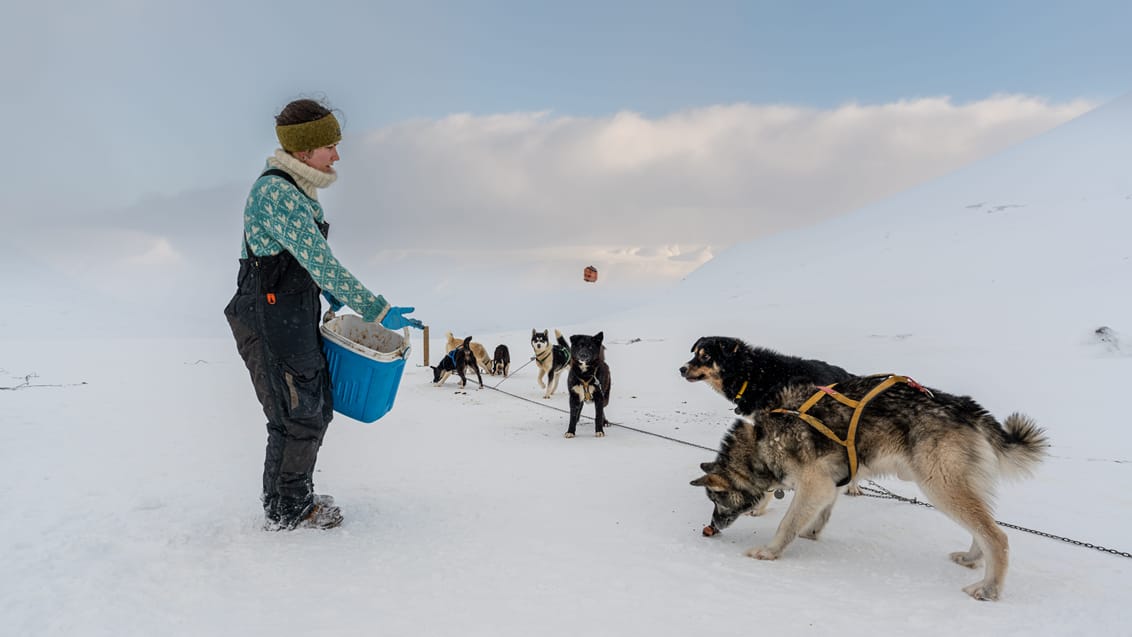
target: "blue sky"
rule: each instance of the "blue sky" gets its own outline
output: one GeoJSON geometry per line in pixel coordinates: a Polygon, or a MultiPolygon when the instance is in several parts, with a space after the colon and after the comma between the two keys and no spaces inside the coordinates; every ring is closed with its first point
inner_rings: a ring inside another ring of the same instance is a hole
{"type": "Polygon", "coordinates": [[[599,117],[626,110],[656,117],[690,108],[737,103],[773,103],[830,108],[847,102],[880,103],[926,96],[948,96],[961,102],[1014,92],[1054,100],[1085,99],[1102,101],[1127,92],[1132,43],[1125,32],[1132,19],[1132,4],[1124,2],[825,2],[294,2],[158,2],[127,0],[95,3],[47,0],[8,8],[1,52],[11,62],[4,65],[3,119],[16,123],[7,138],[19,151],[0,158],[0,166],[12,181],[16,205],[71,211],[127,204],[153,194],[167,195],[243,178],[272,146],[271,117],[287,100],[302,95],[324,95],[345,113],[348,133],[376,129],[413,118],[440,118],[453,113],[489,114],[546,110],[562,116],[599,117]]]}
{"type": "Polygon", "coordinates": [[[422,315],[449,319],[492,293],[478,282],[506,280],[510,296],[550,307],[560,286],[577,284],[583,265],[598,265],[608,310],[677,281],[735,244],[829,219],[951,172],[1048,131],[1130,90],[1132,2],[919,2],[440,2],[44,0],[5,8],[0,47],[6,147],[0,158],[5,188],[0,264],[42,290],[77,289],[164,311],[200,326],[216,327],[214,310],[230,290],[244,198],[275,144],[272,117],[294,97],[324,96],[345,115],[339,182],[319,196],[335,229],[331,242],[336,255],[365,283],[399,304],[422,306],[422,315]]]}

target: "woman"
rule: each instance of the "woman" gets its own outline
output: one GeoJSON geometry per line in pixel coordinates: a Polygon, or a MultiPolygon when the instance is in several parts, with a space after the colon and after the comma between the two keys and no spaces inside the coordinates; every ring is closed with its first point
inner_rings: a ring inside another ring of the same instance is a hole
{"type": "Polygon", "coordinates": [[[263,477],[263,502],[267,529],[332,528],[343,522],[341,512],[330,496],[314,495],[312,478],[319,448],[332,415],[332,395],[319,329],[320,293],[328,300],[332,312],[346,304],[368,321],[379,321],[385,328],[423,327],[419,320],[406,317],[414,308],[390,306],[384,298],[371,292],[335,259],[326,240],[328,227],[316,194],[336,180],[337,145],[341,138],[339,123],[329,108],[314,100],[304,99],[290,102],[276,118],[276,134],[281,146],[267,161],[267,168],[254,184],[244,210],[244,237],[236,293],[224,311],[267,419],[268,437],[263,477]]]}

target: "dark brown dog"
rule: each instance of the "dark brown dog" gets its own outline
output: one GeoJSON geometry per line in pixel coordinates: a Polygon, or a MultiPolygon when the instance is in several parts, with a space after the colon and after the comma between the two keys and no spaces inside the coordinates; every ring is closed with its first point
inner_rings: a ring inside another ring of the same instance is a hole
{"type": "MultiPolygon", "coordinates": [[[[568,381],[568,389],[570,408],[570,416],[566,438],[574,438],[582,407],[585,402],[592,402],[595,407],[595,437],[603,437],[606,421],[603,409],[609,404],[611,385],[611,376],[609,368],[604,359],[603,332],[599,332],[595,335],[572,335],[569,342],[570,362],[568,381]]],[[[564,348],[567,344],[561,334],[556,332],[559,343],[564,348]]]]}
{"type": "Polygon", "coordinates": [[[737,338],[713,336],[698,339],[692,347],[693,356],[678,372],[689,382],[703,381],[736,405],[734,412],[739,415],[748,415],[774,401],[783,388],[797,384],[826,385],[852,379],[853,375],[841,368],[822,361],[789,356],[764,348],[750,346],[737,338]]]}
{"type": "Polygon", "coordinates": [[[509,376],[510,360],[509,350],[506,345],[501,344],[495,347],[491,370],[492,375],[501,375],[505,376],[509,376]]]}

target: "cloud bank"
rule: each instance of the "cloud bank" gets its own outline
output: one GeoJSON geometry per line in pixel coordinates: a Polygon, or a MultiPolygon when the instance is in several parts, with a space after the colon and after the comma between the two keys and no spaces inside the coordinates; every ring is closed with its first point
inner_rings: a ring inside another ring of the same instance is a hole
{"type": "MultiPolygon", "coordinates": [[[[331,223],[334,252],[361,280],[396,303],[430,307],[440,316],[504,310],[500,303],[509,297],[515,311],[533,305],[553,306],[554,289],[581,284],[581,268],[593,264],[602,274],[592,293],[607,312],[679,279],[730,246],[763,235],[816,223],[944,174],[1056,126],[1096,106],[1085,99],[1056,104],[1034,97],[1004,95],[962,105],[942,96],[873,105],[849,104],[827,110],[785,105],[722,104],[650,118],[631,112],[584,118],[543,112],[482,115],[456,114],[436,120],[413,120],[376,131],[345,131],[338,183],[320,195],[331,223]],[[477,281],[509,281],[508,290],[481,289],[477,281]]],[[[244,197],[255,175],[253,169],[240,183],[204,184],[177,197],[147,200],[129,209],[35,222],[21,230],[21,247],[105,295],[147,301],[157,309],[211,317],[231,292],[244,197]]],[[[561,320],[569,308],[554,308],[561,320]]]]}
{"type": "MultiPolygon", "coordinates": [[[[483,116],[453,115],[436,121],[413,121],[348,139],[343,148],[342,178],[333,192],[334,203],[347,211],[349,221],[377,234],[391,234],[400,248],[485,250],[601,244],[655,252],[663,246],[679,246],[680,254],[706,247],[717,251],[741,240],[819,221],[943,174],[1069,120],[1095,106],[1082,100],[1059,104],[1024,96],[1000,96],[958,105],[945,98],[927,98],[876,105],[849,104],[832,110],[743,104],[707,107],[650,119],[629,111],[602,118],[578,118],[538,112],[483,116]]],[[[394,247],[386,238],[379,247],[394,247]]]]}

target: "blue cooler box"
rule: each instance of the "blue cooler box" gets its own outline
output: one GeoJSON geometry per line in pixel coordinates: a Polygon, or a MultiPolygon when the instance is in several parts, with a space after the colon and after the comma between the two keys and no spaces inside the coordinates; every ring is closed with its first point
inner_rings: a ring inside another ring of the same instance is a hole
{"type": "Polygon", "coordinates": [[[387,329],[376,323],[365,321],[358,315],[342,315],[322,324],[323,348],[328,364],[334,401],[334,410],[345,416],[367,423],[372,423],[391,411],[410,350],[408,328],[401,334],[387,329]]]}

